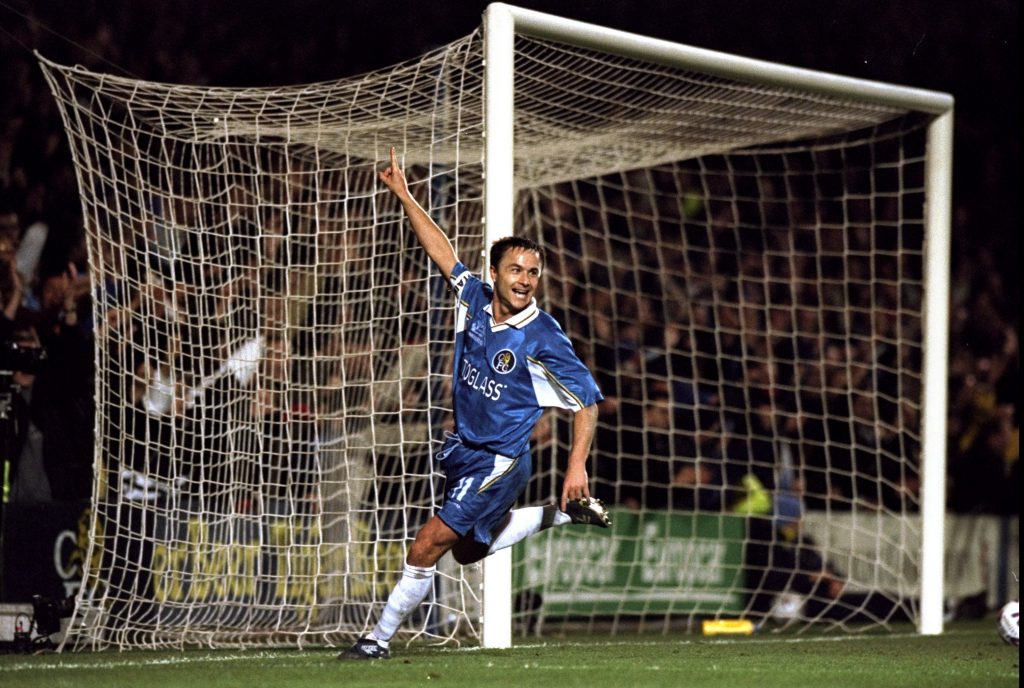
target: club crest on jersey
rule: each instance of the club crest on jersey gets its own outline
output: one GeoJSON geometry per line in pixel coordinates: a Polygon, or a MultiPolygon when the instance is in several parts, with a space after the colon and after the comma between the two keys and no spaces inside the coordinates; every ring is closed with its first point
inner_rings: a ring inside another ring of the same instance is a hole
{"type": "Polygon", "coordinates": [[[510,349],[503,349],[495,354],[492,358],[491,363],[492,369],[499,374],[508,374],[515,368],[516,364],[515,354],[510,349]]]}

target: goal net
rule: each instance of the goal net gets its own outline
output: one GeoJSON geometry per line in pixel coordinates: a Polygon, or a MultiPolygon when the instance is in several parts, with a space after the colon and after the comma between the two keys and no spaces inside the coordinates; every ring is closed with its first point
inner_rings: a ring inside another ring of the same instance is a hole
{"type": "MultiPolygon", "coordinates": [[[[462,260],[479,272],[498,218],[485,223],[486,137],[514,140],[514,227],[549,249],[541,304],[559,319],[606,395],[589,469],[593,491],[613,509],[610,531],[554,528],[516,547],[510,579],[510,619],[521,634],[583,628],[621,632],[670,628],[722,617],[856,628],[918,618],[922,571],[921,464],[926,373],[928,211],[931,113],[907,101],[783,83],[769,71],[748,77],[546,35],[518,33],[514,45],[513,132],[485,131],[489,100],[512,83],[485,82],[483,29],[408,63],[354,78],[300,86],[234,89],[150,83],[40,61],[62,111],[80,184],[93,288],[98,408],[92,538],[66,647],[151,647],[343,644],[370,628],[398,576],[410,538],[440,504],[442,477],[430,458],[450,421],[449,384],[452,331],[450,294],[403,221],[402,209],[375,179],[391,145],[398,147],[415,196],[450,235],[462,260]]],[[[400,638],[456,642],[481,638],[481,568],[457,566],[446,556],[427,604],[404,624],[400,638]]],[[[543,503],[558,495],[572,419],[551,414],[535,432],[536,474],[523,501],[543,503]]]]}

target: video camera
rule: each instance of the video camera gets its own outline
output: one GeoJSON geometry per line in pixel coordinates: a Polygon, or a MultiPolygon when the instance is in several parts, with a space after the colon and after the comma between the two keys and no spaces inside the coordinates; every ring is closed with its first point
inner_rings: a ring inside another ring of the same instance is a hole
{"type": "Polygon", "coordinates": [[[38,372],[47,358],[46,350],[39,346],[23,346],[13,339],[0,344],[0,448],[5,448],[6,435],[9,430],[4,423],[9,420],[12,407],[12,397],[18,387],[14,380],[14,374],[18,372],[33,374],[38,372]]]}
{"type": "Polygon", "coordinates": [[[47,358],[46,350],[38,346],[23,346],[15,341],[8,341],[0,345],[0,374],[17,372],[32,373],[37,373],[47,358]]]}

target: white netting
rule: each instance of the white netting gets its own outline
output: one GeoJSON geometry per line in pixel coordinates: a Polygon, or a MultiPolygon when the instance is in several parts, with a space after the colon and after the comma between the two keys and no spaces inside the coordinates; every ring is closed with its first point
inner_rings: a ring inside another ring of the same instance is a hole
{"type": "MultiPolygon", "coordinates": [[[[520,547],[520,602],[544,605],[520,610],[524,628],[565,623],[593,628],[663,628],[709,616],[863,624],[916,618],[921,390],[923,219],[923,129],[904,119],[841,139],[789,147],[740,151],[530,190],[523,218],[547,238],[554,255],[546,282],[548,302],[597,374],[605,394],[593,468],[596,494],[616,507],[612,549],[593,547],[584,536],[568,531],[549,532],[520,547]]],[[[534,481],[534,499],[547,497],[560,476],[553,470],[534,481]]],[[[566,427],[555,427],[553,457],[566,454],[566,427]]]]}
{"type": "MultiPolygon", "coordinates": [[[[94,539],[69,643],[114,647],[345,642],[372,623],[401,567],[406,542],[439,503],[439,475],[428,459],[449,418],[450,299],[375,173],[393,144],[401,151],[415,192],[473,270],[482,267],[483,44],[476,33],[408,64],[342,81],[285,88],[231,89],[153,84],[42,63],[62,109],[80,181],[94,290],[99,372],[94,539]]],[[[614,506],[617,524],[611,536],[556,529],[520,547],[517,564],[518,617],[526,630],[564,622],[635,629],[739,612],[838,622],[883,621],[910,613],[917,578],[916,471],[919,438],[924,147],[921,121],[897,109],[724,79],[521,37],[517,39],[515,140],[518,227],[550,248],[543,298],[595,371],[607,397],[591,468],[595,491],[614,506]],[[896,555],[871,560],[827,530],[838,522],[896,555]],[[786,616],[776,601],[800,594],[797,612],[786,616]]],[[[479,633],[476,573],[444,560],[436,591],[402,631],[443,639],[479,633]]],[[[546,501],[557,489],[568,424],[559,416],[538,431],[538,474],[527,497],[546,501]]]]}

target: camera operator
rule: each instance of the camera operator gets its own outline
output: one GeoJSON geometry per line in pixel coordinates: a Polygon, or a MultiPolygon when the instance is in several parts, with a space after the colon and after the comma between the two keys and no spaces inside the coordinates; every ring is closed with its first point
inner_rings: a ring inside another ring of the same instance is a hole
{"type": "Polygon", "coordinates": [[[46,358],[34,329],[16,329],[10,340],[0,347],[0,406],[4,410],[0,417],[3,422],[4,441],[3,445],[5,458],[8,463],[9,503],[36,503],[52,501],[52,492],[44,461],[42,432],[31,416],[33,384],[40,365],[46,358]]]}
{"type": "Polygon", "coordinates": [[[0,416],[9,498],[13,502],[65,501],[86,498],[91,494],[93,445],[92,335],[78,323],[78,298],[82,292],[82,283],[74,266],[41,274],[40,283],[40,311],[30,311],[20,306],[21,278],[0,244],[0,274],[9,276],[0,292],[4,308],[0,318],[0,409],[6,404],[6,412],[0,416]]]}

